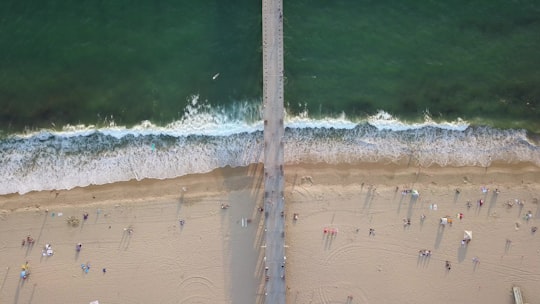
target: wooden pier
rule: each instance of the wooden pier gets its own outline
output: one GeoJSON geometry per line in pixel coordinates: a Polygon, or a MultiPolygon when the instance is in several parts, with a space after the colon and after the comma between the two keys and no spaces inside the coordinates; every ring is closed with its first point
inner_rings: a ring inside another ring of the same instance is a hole
{"type": "Polygon", "coordinates": [[[264,185],[265,189],[264,200],[265,226],[265,256],[264,260],[265,274],[265,303],[272,304],[284,304],[286,288],[285,273],[286,268],[285,241],[284,187],[284,144],[283,140],[284,130],[283,121],[284,117],[283,40],[283,23],[282,0],[262,0],[263,69],[264,143],[264,185]]]}

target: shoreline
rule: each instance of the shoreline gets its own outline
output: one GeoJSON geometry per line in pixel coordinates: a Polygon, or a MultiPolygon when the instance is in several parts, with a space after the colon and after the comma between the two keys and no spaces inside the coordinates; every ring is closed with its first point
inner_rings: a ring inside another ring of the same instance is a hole
{"type": "MultiPolygon", "coordinates": [[[[245,166],[262,161],[263,142],[262,132],[237,134],[233,136],[161,136],[157,134],[145,136],[131,136],[118,138],[104,134],[69,138],[50,137],[39,139],[9,141],[0,145],[8,152],[2,165],[6,172],[6,178],[0,182],[1,194],[58,189],[71,189],[91,184],[98,185],[134,179],[154,178],[161,179],[208,172],[218,167],[233,166],[245,166]],[[197,155],[195,162],[184,155],[197,155]]],[[[285,164],[354,164],[358,166],[368,162],[379,164],[395,163],[414,166],[485,166],[495,161],[513,163],[530,162],[540,167],[540,154],[537,146],[525,139],[524,130],[467,129],[463,132],[430,127],[400,131],[382,131],[372,126],[365,125],[349,129],[319,128],[315,127],[290,129],[285,136],[285,164]]]]}
{"type": "MultiPolygon", "coordinates": [[[[165,197],[179,195],[181,187],[194,186],[196,190],[200,190],[201,186],[194,185],[198,179],[208,177],[214,180],[222,176],[230,176],[241,178],[255,168],[261,167],[263,163],[255,163],[247,166],[233,167],[228,166],[215,169],[209,172],[189,174],[173,178],[158,179],[150,178],[139,180],[134,179],[127,181],[122,181],[99,185],[91,185],[69,189],[33,191],[24,194],[14,193],[0,195],[0,209],[13,209],[33,207],[35,204],[23,202],[38,200],[43,200],[44,205],[65,204],[89,204],[102,203],[111,200],[127,200],[145,197],[142,187],[156,187],[164,191],[159,195],[165,197]],[[77,193],[78,198],[77,202],[67,202],[59,197],[70,193],[77,193]],[[120,190],[127,196],[121,199],[116,194],[120,190]],[[98,199],[97,194],[105,195],[98,199]],[[15,206],[21,203],[25,206],[15,206]]],[[[285,165],[286,186],[294,184],[292,172],[300,172],[325,169],[348,170],[373,172],[384,175],[408,172],[420,172],[453,171],[466,171],[475,172],[475,175],[489,175],[497,173],[506,173],[520,171],[531,173],[540,172],[540,167],[528,162],[512,163],[495,162],[488,167],[472,166],[457,167],[449,166],[444,167],[436,165],[428,167],[409,165],[403,160],[401,165],[393,162],[365,162],[354,164],[341,164],[309,163],[289,165],[285,165]]],[[[369,175],[358,174],[367,180],[369,175]]],[[[324,182],[332,182],[331,178],[324,182]]]]}
{"type": "MultiPolygon", "coordinates": [[[[287,276],[287,303],[312,303],[346,302],[349,295],[364,303],[396,302],[411,299],[416,303],[431,303],[498,302],[507,297],[510,304],[510,291],[513,284],[521,287],[525,300],[532,303],[540,297],[537,285],[540,281],[538,233],[531,233],[532,227],[539,226],[540,205],[533,200],[540,199],[540,168],[530,164],[494,164],[489,167],[410,167],[394,164],[366,163],[350,165],[303,164],[285,166],[285,201],[287,276]],[[465,229],[473,231],[473,240],[466,248],[459,245],[465,229]],[[448,215],[454,219],[453,226],[441,228],[439,218],[448,215]],[[420,249],[432,250],[432,256],[425,258],[418,255],[420,249]],[[420,194],[416,199],[402,190],[416,189],[420,194]],[[523,201],[525,206],[505,206],[516,199],[523,201]],[[336,229],[336,235],[331,237],[323,232],[324,228],[336,229]],[[450,272],[443,267],[446,260],[453,264],[450,272]],[[483,208],[476,205],[479,199],[486,200],[483,208]],[[532,214],[531,220],[523,218],[529,210],[532,214]],[[375,236],[368,235],[369,228],[375,229],[375,236]],[[481,187],[488,187],[490,192],[482,193],[481,187]],[[465,214],[461,221],[456,218],[459,213],[465,214]],[[466,208],[466,201],[471,201],[473,206],[466,208]],[[479,265],[470,260],[479,257],[479,265]],[[411,225],[403,225],[408,217],[411,225]]],[[[206,174],[194,174],[172,179],[133,181],[56,191],[44,191],[0,196],[0,301],[46,301],[87,303],[94,300],[106,303],[148,302],[173,303],[254,303],[263,299],[264,273],[263,265],[264,215],[257,209],[263,204],[263,164],[254,164],[246,167],[216,169],[206,174]],[[28,261],[32,271],[28,281],[20,280],[18,266],[28,261]],[[51,244],[55,252],[53,256],[40,256],[44,244],[51,244]],[[20,240],[30,234],[35,240],[35,246],[22,245],[20,240]],[[75,227],[65,223],[72,216],[80,219],[81,224],[75,227]],[[89,274],[81,270],[81,264],[92,264],[89,274]],[[75,252],[75,243],[83,243],[80,253],[75,252]],[[90,213],[87,221],[81,217],[84,212],[90,213]],[[226,209],[220,208],[221,204],[231,205],[226,209]]]]}

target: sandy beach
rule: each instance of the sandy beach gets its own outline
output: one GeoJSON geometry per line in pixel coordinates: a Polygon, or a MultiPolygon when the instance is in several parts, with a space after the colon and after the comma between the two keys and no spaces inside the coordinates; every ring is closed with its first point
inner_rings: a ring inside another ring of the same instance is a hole
{"type": "MultiPolygon", "coordinates": [[[[532,233],[531,228],[539,225],[540,207],[540,168],[527,164],[458,168],[423,168],[383,164],[366,164],[333,166],[319,165],[286,166],[286,264],[287,303],[512,303],[511,288],[515,285],[521,287],[526,302],[535,303],[540,300],[540,232],[532,233]],[[474,233],[470,243],[461,245],[465,229],[474,233]],[[440,217],[450,216],[453,225],[440,226],[440,217]],[[419,250],[431,250],[431,256],[419,256],[419,250]],[[403,191],[418,190],[418,196],[403,191]],[[445,266],[445,261],[450,261],[450,271],[445,266]]],[[[262,204],[262,164],[247,167],[218,169],[206,174],[190,175],[174,179],[134,181],[60,191],[50,191],[0,196],[0,303],[89,303],[96,300],[103,303],[264,303],[264,290],[264,242],[263,215],[258,209],[262,204]],[[20,278],[21,268],[28,261],[30,275],[24,280],[20,278]],[[50,244],[54,254],[43,256],[42,251],[46,244],[50,244]],[[21,243],[28,235],[34,240],[33,244],[21,243]],[[76,243],[82,243],[81,251],[76,250],[76,243]]]]}

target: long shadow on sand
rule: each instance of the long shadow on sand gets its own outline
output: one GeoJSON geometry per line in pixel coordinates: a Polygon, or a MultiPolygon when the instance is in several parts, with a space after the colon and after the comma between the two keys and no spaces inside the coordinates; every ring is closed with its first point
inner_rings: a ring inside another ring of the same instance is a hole
{"type": "Polygon", "coordinates": [[[406,196],[402,195],[401,196],[400,200],[398,204],[397,212],[399,215],[401,208],[402,204],[405,197],[406,196]]]}
{"type": "Polygon", "coordinates": [[[496,192],[492,192],[492,194],[489,203],[488,209],[487,216],[490,216],[492,208],[496,205],[497,201],[498,195],[496,192]]]}
{"type": "Polygon", "coordinates": [[[430,256],[423,256],[419,254],[417,261],[417,267],[421,266],[425,268],[429,266],[430,260],[430,256]]]}
{"type": "Polygon", "coordinates": [[[436,238],[435,240],[434,247],[435,249],[439,248],[444,233],[445,227],[444,225],[439,225],[437,232],[436,238]]]}
{"type": "Polygon", "coordinates": [[[457,257],[459,262],[461,262],[466,258],[468,247],[467,245],[463,246],[458,247],[457,252],[457,257]]]}
{"type": "Polygon", "coordinates": [[[369,187],[366,193],[366,196],[364,201],[363,210],[368,209],[370,209],[375,197],[375,189],[369,187]]]}
{"type": "Polygon", "coordinates": [[[412,217],[413,209],[414,206],[418,200],[418,196],[412,195],[409,201],[409,206],[407,212],[407,218],[410,219],[412,217]]]}

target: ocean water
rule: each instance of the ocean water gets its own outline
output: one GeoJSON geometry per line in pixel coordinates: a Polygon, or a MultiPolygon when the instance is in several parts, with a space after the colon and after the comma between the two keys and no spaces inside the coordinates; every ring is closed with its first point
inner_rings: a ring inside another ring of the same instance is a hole
{"type": "MultiPolygon", "coordinates": [[[[153,1],[131,0],[101,1],[5,1],[0,2],[0,183],[0,194],[60,189],[134,179],[175,177],[191,173],[207,172],[219,167],[247,165],[262,160],[261,86],[262,81],[260,1],[153,1]]],[[[307,162],[347,163],[379,161],[448,166],[487,166],[492,162],[529,162],[540,166],[540,37],[540,3],[536,1],[454,1],[450,3],[407,1],[297,1],[284,2],[286,90],[286,163],[291,164],[307,162]]]]}

